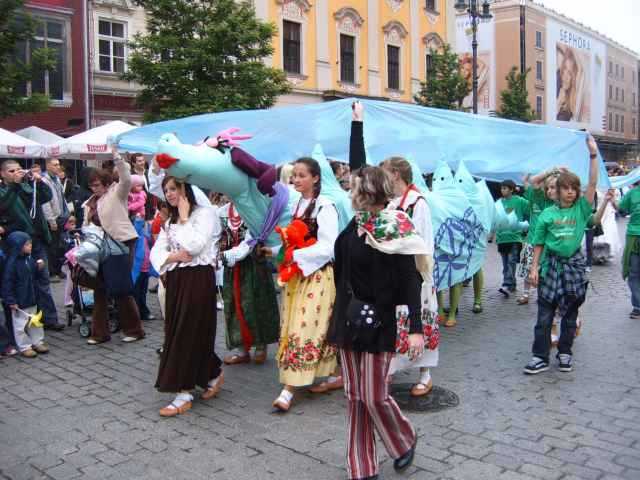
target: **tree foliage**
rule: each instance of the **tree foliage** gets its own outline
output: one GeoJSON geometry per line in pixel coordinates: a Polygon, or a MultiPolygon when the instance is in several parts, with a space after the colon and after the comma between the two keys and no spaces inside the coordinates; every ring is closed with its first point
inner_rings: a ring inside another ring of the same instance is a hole
{"type": "Polygon", "coordinates": [[[290,91],[284,71],[264,65],[264,59],[273,53],[272,38],[276,32],[275,24],[263,22],[256,18],[255,11],[250,2],[229,0],[136,0],[147,12],[147,32],[135,36],[129,47],[128,71],[123,78],[139,82],[143,87],[137,98],[139,105],[146,109],[146,120],[178,118],[197,114],[242,109],[260,109],[272,106],[279,95],[290,91]]]}
{"type": "Polygon", "coordinates": [[[445,44],[441,52],[431,49],[432,61],[432,67],[428,70],[426,81],[421,83],[421,90],[414,96],[414,100],[420,105],[437,108],[455,110],[460,110],[464,99],[470,92],[470,86],[460,71],[459,60],[457,54],[451,50],[450,45],[445,44]]]}
{"type": "Polygon", "coordinates": [[[529,122],[535,118],[535,113],[532,109],[528,99],[528,92],[526,84],[528,74],[531,72],[529,68],[523,73],[519,71],[514,65],[510,71],[506,78],[508,84],[506,89],[501,92],[501,107],[497,112],[497,116],[508,119],[529,122]]]}
{"type": "Polygon", "coordinates": [[[29,97],[25,97],[17,93],[21,85],[30,80],[35,72],[55,69],[55,62],[52,57],[52,52],[44,48],[32,51],[30,59],[19,58],[17,54],[20,45],[32,40],[35,34],[38,21],[29,15],[24,9],[24,0],[0,0],[0,64],[0,119],[19,113],[45,111],[49,106],[49,98],[42,94],[33,94],[29,97]]]}

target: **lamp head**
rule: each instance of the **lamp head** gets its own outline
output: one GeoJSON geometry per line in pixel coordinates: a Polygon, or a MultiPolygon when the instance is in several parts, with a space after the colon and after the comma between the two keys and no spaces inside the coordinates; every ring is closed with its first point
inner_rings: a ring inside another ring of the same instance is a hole
{"type": "Polygon", "coordinates": [[[492,14],[490,12],[490,5],[488,0],[485,0],[482,5],[482,11],[481,15],[480,15],[482,19],[487,20],[492,18],[492,14]]]}
{"type": "Polygon", "coordinates": [[[469,5],[467,1],[465,0],[456,0],[456,2],[454,6],[455,9],[460,12],[467,11],[469,7],[469,5]]]}

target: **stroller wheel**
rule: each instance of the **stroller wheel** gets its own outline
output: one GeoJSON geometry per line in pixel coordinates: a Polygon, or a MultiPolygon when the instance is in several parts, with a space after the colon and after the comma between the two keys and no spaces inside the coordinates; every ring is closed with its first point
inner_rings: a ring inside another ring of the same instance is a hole
{"type": "Polygon", "coordinates": [[[79,324],[78,329],[80,336],[84,338],[88,338],[90,336],[91,332],[91,327],[89,322],[87,321],[83,321],[83,322],[79,324]]]}
{"type": "Polygon", "coordinates": [[[71,326],[74,317],[73,313],[71,309],[69,309],[66,311],[67,321],[67,326],[71,326]]]}
{"type": "Polygon", "coordinates": [[[111,333],[115,333],[119,331],[120,329],[120,323],[117,314],[113,314],[111,315],[110,315],[108,320],[109,324],[109,330],[111,333]]]}

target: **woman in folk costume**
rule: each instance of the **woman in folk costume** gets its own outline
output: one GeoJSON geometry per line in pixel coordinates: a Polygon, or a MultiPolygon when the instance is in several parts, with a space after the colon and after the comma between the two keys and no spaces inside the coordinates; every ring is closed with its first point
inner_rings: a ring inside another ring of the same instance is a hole
{"type": "Polygon", "coordinates": [[[328,335],[329,341],[340,349],[347,405],[347,467],[349,479],[377,479],[379,470],[374,432],[377,431],[389,455],[394,459],[393,466],[396,471],[403,471],[410,466],[413,460],[417,439],[415,430],[390,394],[387,378],[398,340],[406,332],[410,359],[415,361],[423,354],[424,346],[421,291],[424,274],[428,269],[427,248],[423,239],[416,233],[413,224],[405,212],[385,208],[394,191],[388,175],[380,167],[362,167],[353,172],[351,179],[351,190],[355,218],[338,237],[335,244],[335,270],[337,295],[328,335]],[[405,312],[406,320],[402,332],[398,331],[396,316],[399,309],[405,312]]]}
{"type": "Polygon", "coordinates": [[[219,213],[223,231],[220,246],[220,255],[224,264],[223,299],[226,330],[226,344],[231,353],[224,357],[224,363],[229,365],[251,362],[250,349],[255,346],[254,360],[256,364],[262,364],[266,361],[267,345],[277,342],[279,337],[279,314],[275,288],[270,265],[258,249],[250,247],[251,236],[232,203],[228,203],[220,208],[219,213]]]}
{"type": "Polygon", "coordinates": [[[312,384],[316,378],[329,376],[336,367],[336,349],[327,343],[326,335],[335,297],[335,290],[332,261],[335,241],[339,232],[338,213],[332,201],[321,195],[321,173],[319,164],[311,158],[301,158],[294,163],[293,183],[296,190],[302,194],[292,213],[293,221],[300,220],[307,226],[312,245],[294,250],[292,259],[301,272],[288,280],[282,294],[280,343],[277,358],[280,374],[280,380],[284,388],[272,406],[284,412],[289,411],[295,388],[312,384]]]}
{"type": "Polygon", "coordinates": [[[220,227],[216,212],[211,206],[198,206],[190,184],[184,183],[171,176],[166,176],[162,182],[165,197],[169,206],[169,219],[159,235],[150,255],[151,264],[159,273],[166,289],[165,322],[165,337],[156,384],[158,391],[178,394],[174,400],[160,411],[160,415],[167,417],[179,415],[191,408],[193,399],[191,392],[197,385],[203,389],[202,399],[207,400],[217,395],[224,381],[220,360],[214,350],[216,327],[215,282],[214,266],[217,254],[216,247],[220,227]]]}
{"type": "Polygon", "coordinates": [[[418,381],[411,390],[411,396],[424,396],[431,392],[433,385],[429,368],[437,366],[439,356],[438,347],[440,335],[437,321],[438,309],[435,287],[432,274],[433,270],[434,243],[430,209],[423,195],[413,183],[413,176],[411,164],[405,159],[400,157],[393,157],[384,161],[382,166],[391,176],[396,197],[389,202],[388,208],[403,211],[411,218],[417,232],[425,242],[427,249],[425,257],[428,267],[425,273],[424,283],[422,287],[422,318],[425,337],[425,347],[424,352],[418,359],[411,359],[408,355],[408,336],[404,328],[407,318],[406,313],[401,311],[397,312],[399,334],[397,344],[397,354],[391,363],[389,374],[391,375],[397,371],[409,368],[420,368],[420,376],[418,381]]]}

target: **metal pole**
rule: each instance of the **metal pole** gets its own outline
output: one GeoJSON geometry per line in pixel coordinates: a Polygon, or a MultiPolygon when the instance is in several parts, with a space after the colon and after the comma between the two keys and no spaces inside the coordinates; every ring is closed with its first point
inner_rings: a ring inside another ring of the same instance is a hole
{"type": "Polygon", "coordinates": [[[478,114],[478,74],[477,69],[478,65],[477,52],[478,49],[477,34],[478,7],[477,0],[471,0],[470,5],[470,14],[472,22],[472,30],[473,34],[472,45],[473,58],[472,63],[472,73],[473,83],[472,81],[473,89],[472,93],[473,105],[473,113],[478,114]]]}
{"type": "Polygon", "coordinates": [[[524,74],[526,70],[526,10],[525,1],[521,0],[520,11],[520,48],[521,66],[520,64],[521,73],[524,74]]]}

